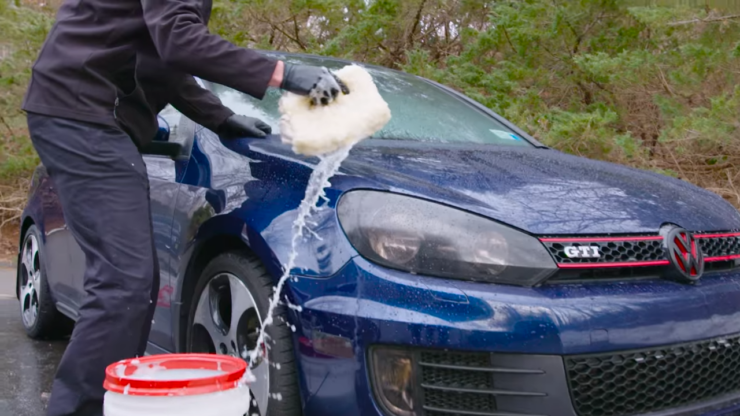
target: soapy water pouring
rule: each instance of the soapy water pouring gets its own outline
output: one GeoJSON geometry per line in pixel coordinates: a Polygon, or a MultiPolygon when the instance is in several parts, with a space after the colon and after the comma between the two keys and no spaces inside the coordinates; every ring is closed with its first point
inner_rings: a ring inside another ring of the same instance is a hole
{"type": "MultiPolygon", "coordinates": [[[[290,278],[290,274],[295,265],[297,254],[297,243],[309,233],[320,239],[308,226],[310,222],[307,220],[311,214],[320,209],[317,205],[320,200],[329,201],[325,194],[325,188],[330,186],[330,180],[338,170],[341,164],[349,154],[352,144],[338,150],[319,157],[320,161],[316,166],[310,176],[304,197],[297,211],[297,216],[293,223],[292,230],[291,250],[287,263],[283,268],[283,273],[278,282],[268,306],[267,316],[261,327],[255,348],[249,352],[249,356],[244,356],[246,351],[242,353],[244,360],[248,358],[248,362],[254,363],[264,355],[265,349],[259,347],[265,342],[266,333],[265,329],[273,323],[273,311],[280,301],[280,296],[285,283],[290,278]]],[[[250,365],[245,376],[247,382],[254,382],[255,378],[251,372],[252,367],[250,365]]],[[[299,306],[291,305],[286,299],[285,301],[289,308],[299,311],[303,309],[299,306]]],[[[291,330],[295,331],[295,327],[291,326],[291,330]]]]}
{"type": "MultiPolygon", "coordinates": [[[[259,380],[253,371],[263,360],[265,365],[280,369],[280,363],[270,363],[267,354],[270,337],[265,330],[275,321],[274,310],[282,302],[288,310],[302,312],[302,306],[291,304],[287,295],[281,300],[283,289],[297,263],[298,243],[309,236],[322,241],[321,237],[312,228],[318,224],[310,219],[313,214],[325,208],[330,201],[324,190],[330,186],[330,179],[335,175],[355,144],[379,131],[391,118],[390,109],[379,93],[369,72],[357,65],[348,65],[333,73],[343,87],[342,92],[329,105],[317,106],[305,97],[290,93],[284,94],[279,101],[280,119],[280,133],[283,143],[290,144],[294,153],[318,158],[319,162],[315,165],[307,183],[304,197],[296,211],[296,217],[292,224],[291,249],[268,305],[266,316],[259,329],[259,333],[253,351],[244,347],[238,354],[248,363],[246,371],[239,384],[244,387],[259,380]]],[[[280,401],[283,396],[278,392],[269,392],[269,398],[280,401]]],[[[284,316],[277,317],[293,331],[297,330],[296,326],[287,322],[284,316]]],[[[253,396],[250,401],[252,409],[258,406],[253,396]]]]}
{"type": "MultiPolygon", "coordinates": [[[[294,153],[318,157],[319,161],[310,176],[305,193],[292,226],[291,250],[281,276],[270,300],[266,317],[260,328],[255,348],[251,351],[242,351],[242,358],[250,362],[244,379],[246,383],[255,382],[255,377],[251,369],[266,353],[268,347],[265,342],[268,337],[265,330],[273,321],[274,310],[280,301],[283,288],[296,264],[297,246],[300,240],[310,235],[321,241],[320,236],[309,227],[317,224],[309,219],[311,214],[320,210],[319,201],[329,202],[325,190],[354,145],[360,141],[374,134],[387,124],[391,117],[390,109],[379,93],[370,73],[358,65],[349,65],[334,72],[335,78],[340,79],[343,90],[348,89],[350,94],[339,94],[330,105],[317,107],[304,97],[288,93],[282,96],[279,104],[281,115],[281,137],[283,142],[291,145],[294,153]]],[[[284,301],[288,308],[300,312],[302,307],[290,304],[287,295],[284,301]]],[[[297,327],[290,325],[290,329],[295,332],[297,327]]]]}

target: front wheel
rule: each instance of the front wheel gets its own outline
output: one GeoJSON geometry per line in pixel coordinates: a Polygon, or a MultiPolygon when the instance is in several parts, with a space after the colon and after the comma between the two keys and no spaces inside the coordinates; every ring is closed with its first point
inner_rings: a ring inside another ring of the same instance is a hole
{"type": "MultiPolygon", "coordinates": [[[[261,325],[266,316],[273,289],[273,280],[256,256],[241,252],[228,252],[216,257],[205,267],[198,280],[191,303],[188,323],[187,352],[228,354],[248,360],[248,353],[257,347],[256,343],[261,325]]],[[[275,308],[275,318],[272,325],[267,328],[265,338],[272,348],[267,349],[268,360],[249,364],[256,379],[250,386],[253,401],[248,415],[272,416],[300,416],[300,403],[291,330],[280,316],[284,316],[285,308],[280,305],[275,308]]]]}

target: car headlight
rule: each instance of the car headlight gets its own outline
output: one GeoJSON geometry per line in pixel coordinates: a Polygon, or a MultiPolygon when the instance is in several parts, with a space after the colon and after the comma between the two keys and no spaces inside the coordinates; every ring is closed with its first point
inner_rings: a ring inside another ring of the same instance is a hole
{"type": "Polygon", "coordinates": [[[530,286],[540,283],[556,271],[557,266],[541,242],[535,238],[512,228],[483,217],[440,204],[389,192],[360,190],[348,192],[341,197],[337,209],[339,220],[348,238],[358,253],[369,260],[385,266],[413,273],[440,277],[530,286]]]}

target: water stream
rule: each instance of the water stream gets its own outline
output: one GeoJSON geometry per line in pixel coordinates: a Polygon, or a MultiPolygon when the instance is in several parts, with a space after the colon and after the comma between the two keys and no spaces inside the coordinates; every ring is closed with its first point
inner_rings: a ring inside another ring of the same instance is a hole
{"type": "MultiPolygon", "coordinates": [[[[263,358],[264,350],[261,346],[265,343],[265,329],[273,323],[274,308],[278,305],[284,284],[290,277],[291,270],[294,268],[297,255],[297,244],[309,233],[320,240],[320,237],[309,228],[310,222],[307,218],[318,209],[317,205],[320,199],[328,202],[324,189],[330,185],[329,180],[338,170],[342,162],[346,159],[352,146],[347,146],[336,151],[319,157],[320,161],[314,168],[308,182],[304,198],[297,210],[297,216],[293,223],[292,230],[291,250],[287,262],[283,267],[283,273],[276,286],[268,308],[267,315],[263,321],[259,333],[255,348],[249,352],[248,358],[245,350],[242,358],[247,359],[251,363],[257,362],[258,359],[263,358]]],[[[256,381],[251,373],[251,365],[247,373],[247,382],[256,381]]],[[[290,308],[300,311],[301,307],[288,304],[290,308]]],[[[291,330],[295,331],[295,327],[291,326],[291,330]]]]}

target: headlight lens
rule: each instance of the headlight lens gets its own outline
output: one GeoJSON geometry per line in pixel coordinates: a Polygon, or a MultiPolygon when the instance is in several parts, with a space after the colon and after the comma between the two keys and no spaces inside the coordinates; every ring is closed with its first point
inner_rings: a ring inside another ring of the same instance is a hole
{"type": "Polygon", "coordinates": [[[531,286],[543,281],[557,270],[557,266],[543,245],[535,238],[491,220],[450,207],[416,198],[387,192],[362,190],[348,192],[340,199],[337,209],[339,220],[350,242],[363,257],[385,266],[419,274],[441,277],[531,286]]]}
{"type": "Polygon", "coordinates": [[[373,383],[377,398],[388,412],[396,416],[415,416],[419,410],[415,408],[414,375],[413,361],[411,354],[402,349],[375,347],[370,349],[371,368],[373,383]]]}

